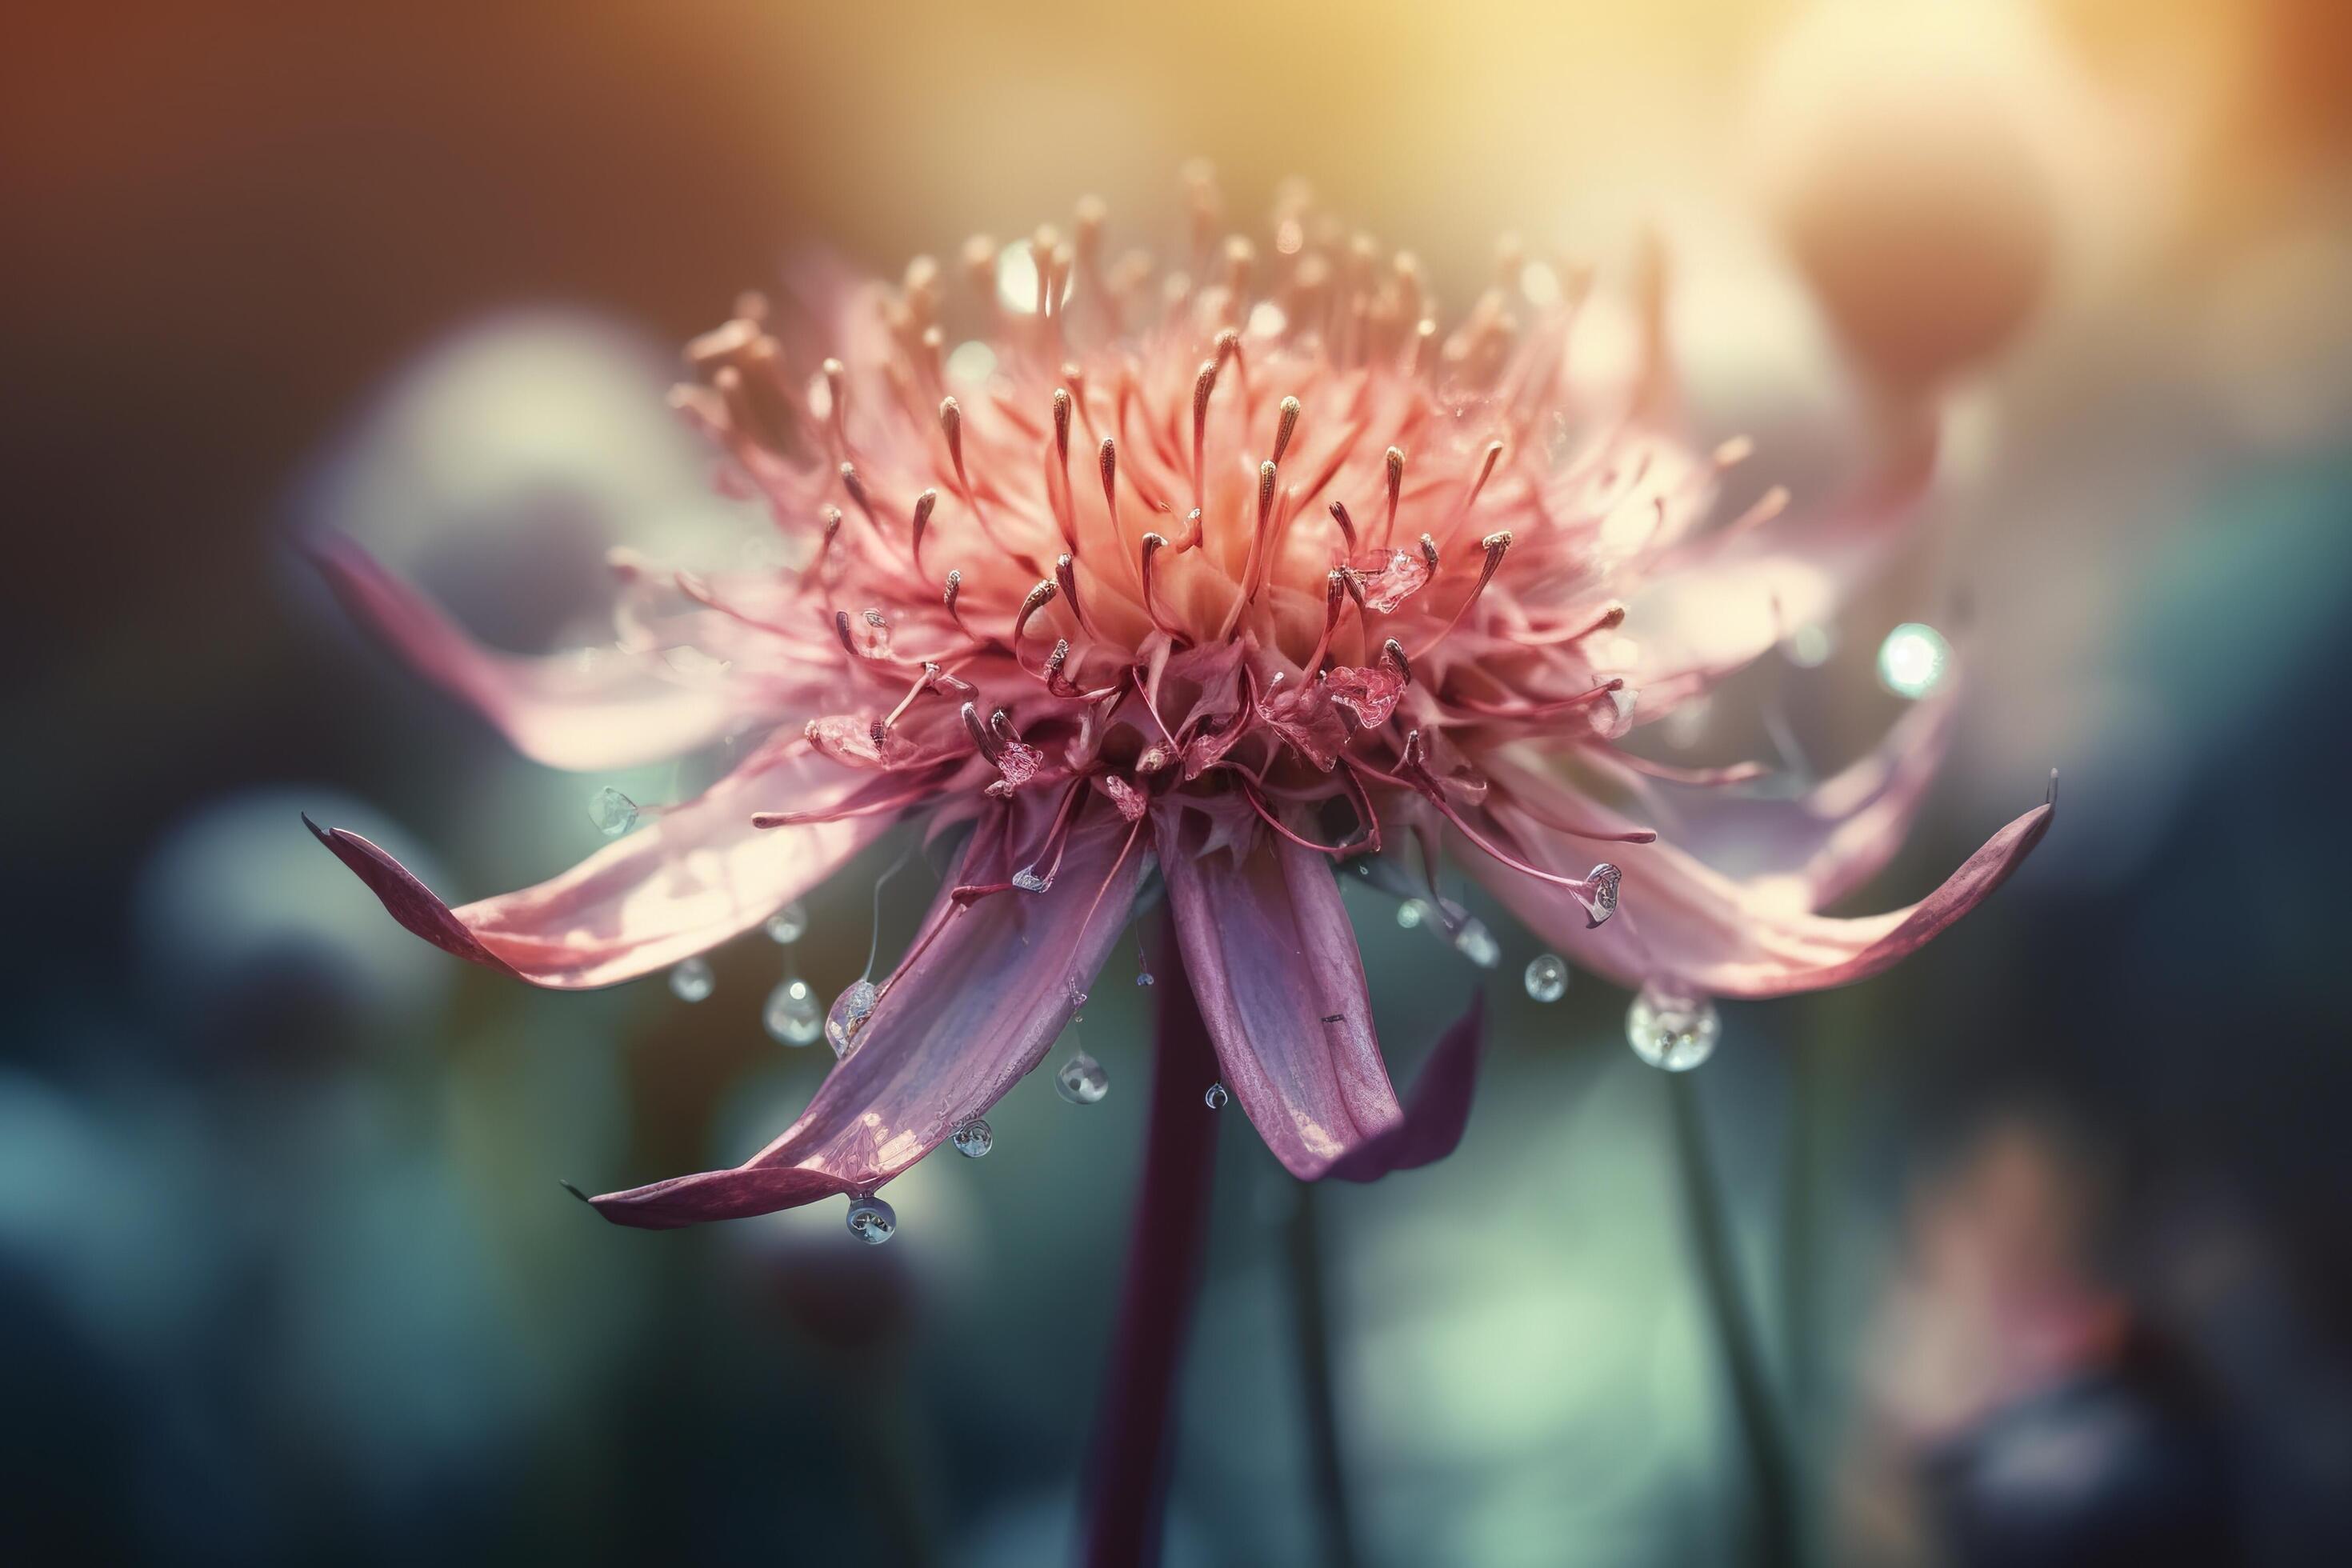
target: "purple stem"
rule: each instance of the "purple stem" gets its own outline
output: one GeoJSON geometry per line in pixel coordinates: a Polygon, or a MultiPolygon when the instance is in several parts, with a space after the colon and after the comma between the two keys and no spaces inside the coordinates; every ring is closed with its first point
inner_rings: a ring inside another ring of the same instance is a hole
{"type": "Polygon", "coordinates": [[[1217,1117],[1203,1105],[1203,1092],[1217,1077],[1216,1061],[1172,932],[1157,967],[1158,1032],[1145,1160],[1135,1211],[1118,1325],[1088,1457],[1087,1518],[1082,1561],[1092,1568],[1147,1567],[1158,1561],[1179,1374],[1207,1236],[1217,1117]]]}

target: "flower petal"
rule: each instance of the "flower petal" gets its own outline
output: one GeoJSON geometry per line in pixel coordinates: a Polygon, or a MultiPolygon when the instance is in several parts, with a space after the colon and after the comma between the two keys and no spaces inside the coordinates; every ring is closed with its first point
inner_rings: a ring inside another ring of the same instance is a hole
{"type": "Polygon", "coordinates": [[[609,1221],[658,1229],[769,1212],[835,1194],[871,1190],[913,1165],[969,1117],[981,1114],[1039,1062],[1069,1021],[1082,990],[1124,928],[1144,860],[1139,834],[1113,810],[1095,805],[1072,826],[1059,873],[1048,892],[999,894],[967,908],[950,897],[957,883],[1002,881],[1051,812],[1043,805],[993,812],[968,845],[958,871],[936,900],[909,957],[892,976],[854,1046],[791,1129],[741,1167],[683,1176],[591,1200],[609,1221]]]}
{"type": "MultiPolygon", "coordinates": [[[[1836,919],[1809,912],[1801,889],[1776,880],[1742,882],[1714,870],[1666,842],[1612,847],[1623,874],[1618,918],[1589,930],[1583,907],[1563,890],[1500,865],[1464,844],[1461,860],[1535,931],[1573,960],[1630,986],[1653,974],[1674,974],[1713,994],[1741,997],[1774,996],[1841,985],[1873,976],[1918,949],[1991,893],[2047,832],[2054,808],[2045,803],[2006,825],[1927,898],[1911,906],[1863,919],[1836,919]]],[[[1580,847],[1498,799],[1488,809],[1527,858],[1548,870],[1580,872],[1580,847]]]]}
{"type": "Polygon", "coordinates": [[[1399,1123],[1335,1162],[1326,1173],[1328,1178],[1366,1183],[1395,1171],[1418,1168],[1447,1156],[1458,1145],[1466,1125],[1484,1042],[1484,991],[1474,991],[1469,1009],[1449,1027],[1421,1068],[1399,1123]]]}
{"type": "Polygon", "coordinates": [[[419,594],[347,538],[320,534],[305,546],[340,603],[419,672],[480,711],[523,755],[551,767],[596,772],[667,759],[718,740],[751,718],[735,693],[667,679],[648,655],[611,647],[533,658],[484,648],[419,594]]]}
{"type": "Polygon", "coordinates": [[[1162,875],[1196,995],[1216,1047],[1224,1081],[1277,1158],[1297,1175],[1310,1180],[1398,1126],[1403,1117],[1378,1048],[1359,950],[1327,857],[1266,833],[1245,854],[1208,854],[1185,839],[1199,837],[1180,808],[1170,805],[1157,817],[1162,875]]]}
{"type": "Polygon", "coordinates": [[[1958,710],[1956,682],[1913,705],[1872,752],[1800,795],[1774,796],[1651,780],[1644,783],[1669,805],[1675,844],[1708,866],[1742,879],[1772,879],[1802,890],[1806,909],[1819,910],[1857,889],[1885,868],[1903,843],[1949,748],[1958,710]]]}
{"type": "Polygon", "coordinates": [[[762,830],[751,825],[754,806],[788,801],[811,809],[833,803],[864,777],[815,756],[796,737],[764,747],[704,795],[664,813],[652,823],[545,883],[452,910],[383,851],[355,833],[312,826],[312,831],[368,885],[404,928],[455,954],[550,988],[578,989],[609,985],[655,971],[734,936],[814,887],[891,821],[887,814],[762,830]]]}

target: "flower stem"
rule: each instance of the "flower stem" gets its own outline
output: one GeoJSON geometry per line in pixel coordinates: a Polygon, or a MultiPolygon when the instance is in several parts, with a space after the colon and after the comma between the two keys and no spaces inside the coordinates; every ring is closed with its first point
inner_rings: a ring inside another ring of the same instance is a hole
{"type": "Polygon", "coordinates": [[[1699,1272],[1727,1373],[1753,1491],[1752,1541],[1746,1559],[1770,1568],[1794,1568],[1799,1559],[1791,1455],[1764,1368],[1758,1332],[1742,1293],[1713,1164],[1706,1142],[1693,1074],[1667,1074],[1676,1169],[1699,1272]]]}
{"type": "Polygon", "coordinates": [[[1299,1184],[1286,1231],[1286,1252],[1309,1449],[1310,1479],[1323,1536],[1324,1560],[1329,1568],[1353,1568],[1359,1561],[1345,1481],[1335,1395],[1328,1313],[1314,1184],[1299,1184]]]}
{"type": "Polygon", "coordinates": [[[1084,1562],[1095,1568],[1149,1564],[1157,1562],[1181,1360],[1207,1236],[1217,1119],[1202,1103],[1202,1092],[1216,1077],[1215,1060],[1172,932],[1157,968],[1158,1030],[1144,1163],[1130,1237],[1119,1314],[1088,1457],[1084,1562]]]}

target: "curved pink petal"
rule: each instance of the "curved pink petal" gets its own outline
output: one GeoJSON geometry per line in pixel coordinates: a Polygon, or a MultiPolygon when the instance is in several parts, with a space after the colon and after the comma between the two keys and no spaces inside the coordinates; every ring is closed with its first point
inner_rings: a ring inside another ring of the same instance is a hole
{"type": "Polygon", "coordinates": [[[651,823],[546,883],[452,909],[374,844],[345,829],[311,830],[368,885],[404,928],[446,951],[547,987],[574,990],[609,985],[660,969],[734,936],[815,886],[892,820],[885,814],[763,830],[751,826],[755,808],[785,803],[814,809],[838,800],[865,777],[814,755],[796,737],[770,743],[701,796],[667,811],[651,823]]]}
{"type": "Polygon", "coordinates": [[[1774,879],[1801,892],[1807,909],[1820,910],[1860,888],[1886,866],[1904,840],[1944,760],[1957,726],[1957,684],[1949,684],[1911,708],[1870,753],[1798,795],[1779,796],[1643,780],[1668,805],[1673,842],[1700,861],[1741,879],[1774,879]]]}
{"type": "Polygon", "coordinates": [[[1398,1126],[1403,1117],[1378,1048],[1359,949],[1327,857],[1265,832],[1247,853],[1206,853],[1195,841],[1204,837],[1180,806],[1169,805],[1157,817],[1162,874],[1193,987],[1217,1051],[1225,1084],[1275,1154],[1295,1174],[1309,1180],[1398,1126]]]}
{"type": "Polygon", "coordinates": [[[737,694],[671,679],[651,663],[655,656],[608,647],[535,658],[484,648],[416,591],[346,538],[323,534],[305,545],[339,602],[418,671],[483,714],[522,755],[550,766],[581,772],[621,768],[676,756],[721,738],[751,718],[737,694]]]}
{"type": "Polygon", "coordinates": [[[965,1120],[982,1112],[1038,1063],[1068,1023],[1079,994],[1125,927],[1144,858],[1140,833],[1111,808],[1093,805],[1072,827],[1059,872],[1046,893],[998,893],[965,907],[950,896],[957,883],[1001,882],[1030,853],[1050,811],[1039,805],[993,813],[977,832],[917,938],[911,955],[891,977],[855,1044],[790,1130],[741,1167],[682,1176],[590,1200],[608,1220],[637,1227],[662,1228],[770,1212],[835,1194],[873,1190],[918,1162],[965,1120]],[[1024,832],[1007,837],[1007,822],[1017,822],[1024,832]]]}
{"type": "MultiPolygon", "coordinates": [[[[2042,840],[2055,808],[2045,803],[2008,823],[1926,899],[1900,910],[1853,920],[1809,913],[1799,890],[1784,883],[1739,881],[1710,868],[1668,843],[1611,847],[1623,875],[1617,918],[1589,930],[1583,907],[1566,892],[1487,858],[1455,837],[1461,861],[1535,931],[1575,961],[1630,986],[1653,974],[1672,973],[1713,994],[1741,997],[1773,996],[1842,985],[1873,976],[1918,949],[1991,893],[2042,840]]],[[[1544,828],[1499,799],[1489,809],[1528,860],[1549,871],[1581,873],[1592,848],[1544,828]]]]}

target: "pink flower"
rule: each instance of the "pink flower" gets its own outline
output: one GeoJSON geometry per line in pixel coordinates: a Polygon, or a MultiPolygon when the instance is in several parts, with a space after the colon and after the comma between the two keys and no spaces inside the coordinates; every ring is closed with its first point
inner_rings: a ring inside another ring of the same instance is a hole
{"type": "Polygon", "coordinates": [[[454,953],[549,987],[601,987],[666,967],[737,934],[814,886],[897,820],[971,828],[954,873],[841,1061],[797,1122],[746,1164],[594,1199],[610,1219],[659,1227],[870,1191],[913,1164],[1035,1067],[1066,1025],[1155,862],[1226,1088],[1292,1172],[1365,1177],[1445,1152],[1460,1131],[1477,1029],[1456,1027],[1408,1110],[1390,1084],[1334,867],[1367,856],[1391,886],[1412,845],[1429,880],[1441,846],[1562,952],[1628,985],[1659,974],[1720,995],[1769,996],[1864,979],[1918,947],[1995,888],[2047,829],[2047,805],[2018,817],[1920,903],[1862,920],[1814,913],[1885,865],[1936,769],[1949,700],[1924,703],[1876,756],[1794,799],[1742,796],[1743,771],[1688,776],[1637,760],[1616,744],[1827,612],[1897,529],[1927,469],[1924,458],[1848,505],[1808,520],[1763,513],[1709,529],[1719,466],[1675,438],[1662,368],[1596,389],[1568,351],[1580,320],[1605,306],[1579,289],[1516,322],[1495,293],[1442,333],[1409,258],[1384,264],[1289,214],[1269,256],[1235,238],[1165,279],[1104,254],[1098,208],[1066,241],[1040,229],[1034,300],[1001,305],[991,247],[970,247],[971,290],[919,259],[899,287],[819,282],[788,311],[754,299],[688,350],[700,378],[674,399],[725,456],[724,484],[763,501],[801,562],[793,570],[699,576],[621,561],[620,642],[588,662],[487,653],[346,542],[322,542],[317,560],[350,608],[539,760],[585,770],[636,763],[758,727],[772,731],[725,780],[546,884],[453,909],[356,834],[319,832],[408,929],[454,953]],[[994,354],[983,382],[950,374],[948,321],[994,354]],[[1701,858],[1723,849],[1748,857],[1737,878],[1701,858]]]}

